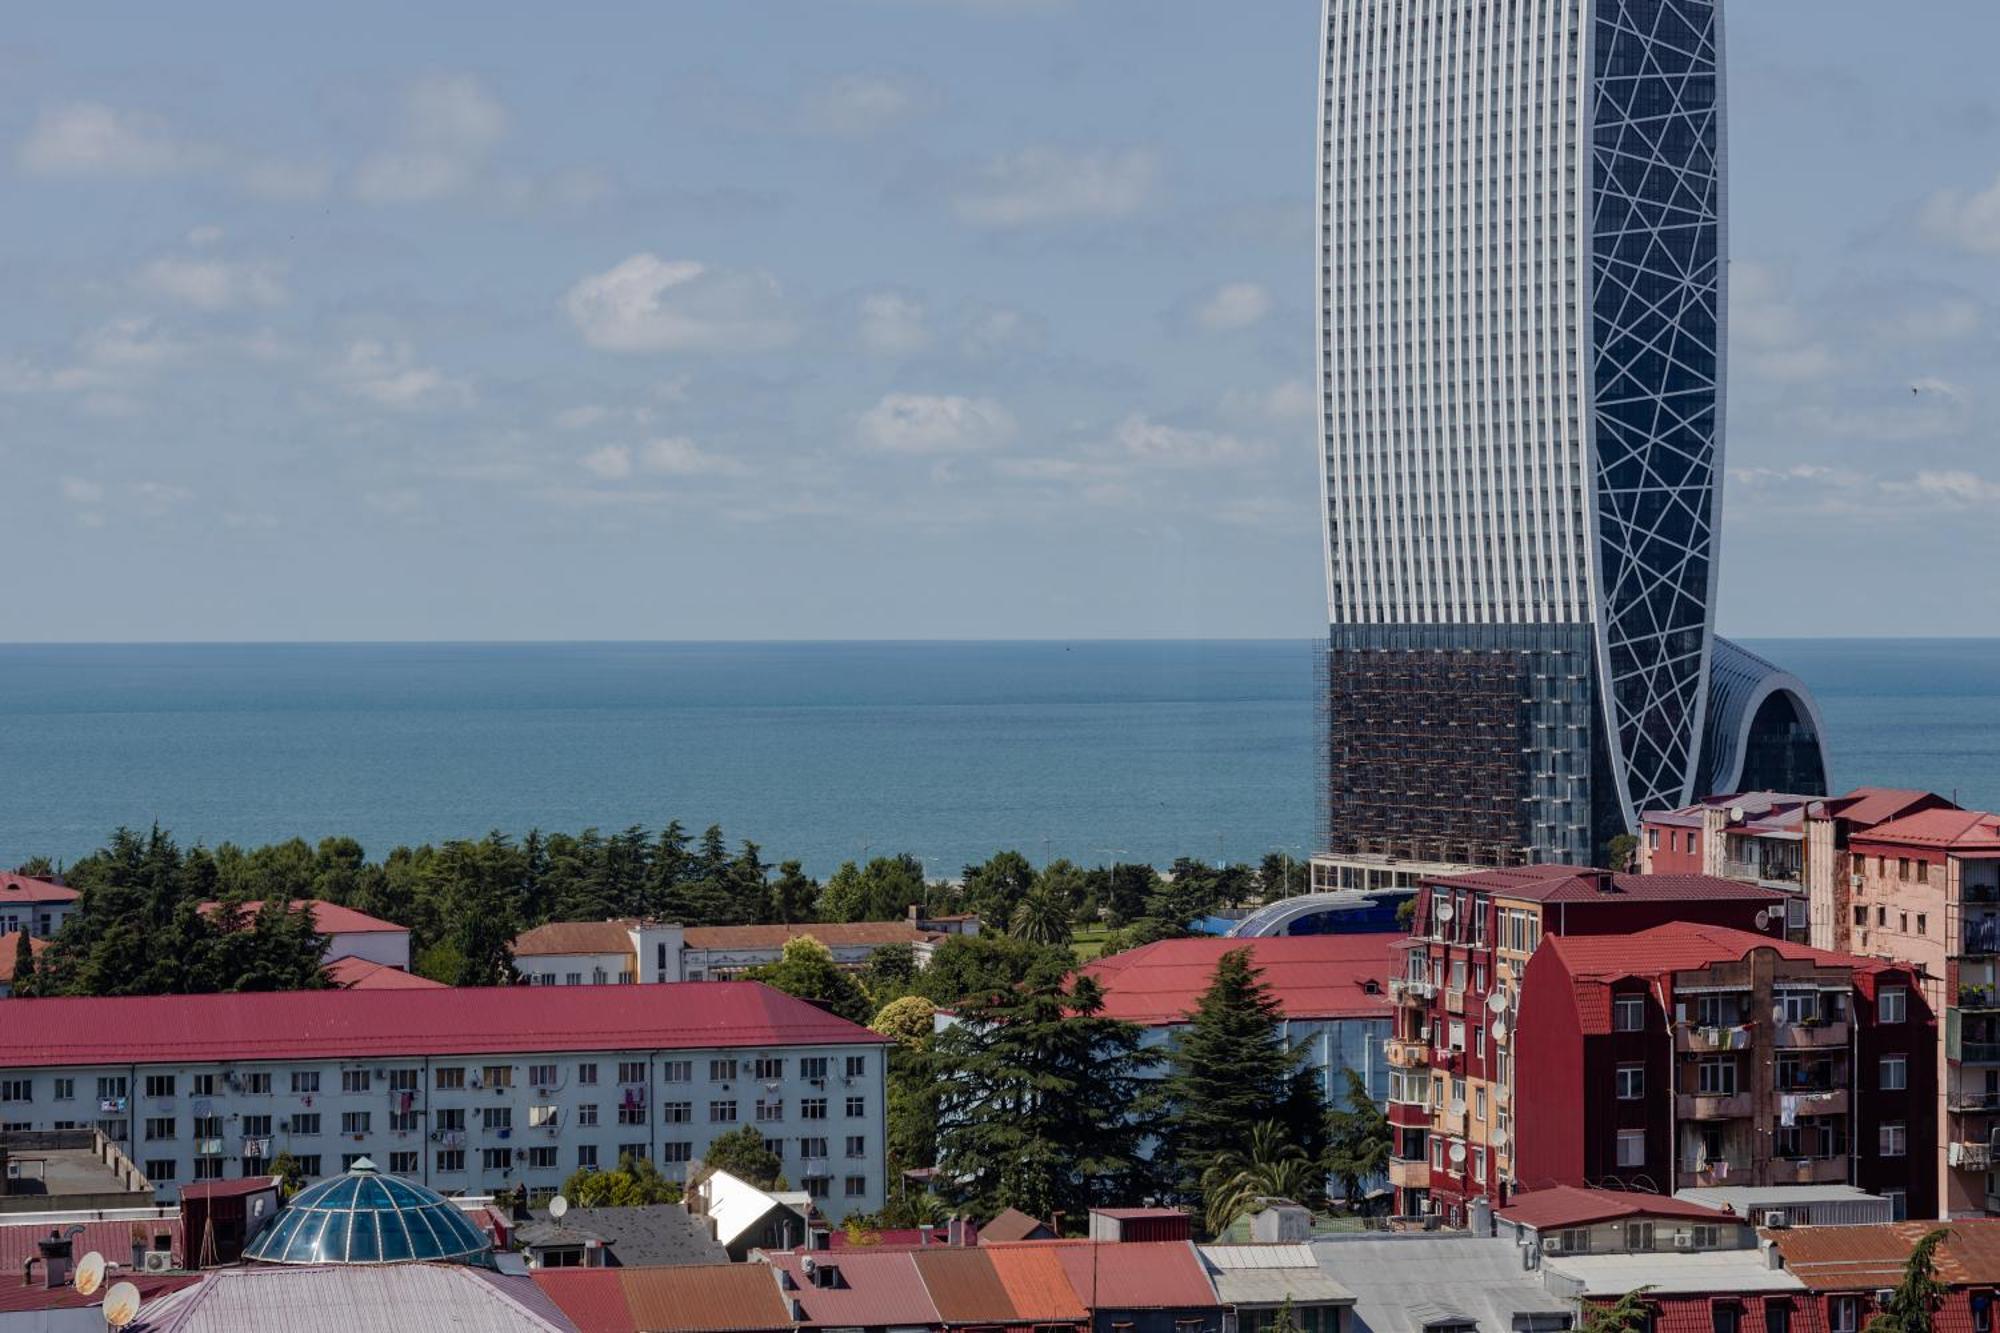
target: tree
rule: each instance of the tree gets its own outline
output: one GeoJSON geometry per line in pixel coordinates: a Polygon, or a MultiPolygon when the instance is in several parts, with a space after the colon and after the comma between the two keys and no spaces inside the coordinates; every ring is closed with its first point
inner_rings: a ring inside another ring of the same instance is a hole
{"type": "Polygon", "coordinates": [[[1339,1182],[1348,1207],[1352,1211],[1364,1186],[1384,1173],[1392,1153],[1393,1134],[1385,1112],[1372,1097],[1358,1072],[1348,1067],[1346,1074],[1346,1107],[1333,1110],[1328,1117],[1329,1141],[1325,1159],[1325,1172],[1339,1182]]]}
{"type": "Polygon", "coordinates": [[[837,965],[828,947],[809,935],[798,935],[786,941],[778,961],[747,970],[744,975],[799,998],[807,1000],[839,1016],[858,1023],[865,1022],[873,1012],[868,997],[854,976],[837,965]]]}
{"type": "Polygon", "coordinates": [[[1286,852],[1274,851],[1264,856],[1258,867],[1257,878],[1260,892],[1267,902],[1277,901],[1297,893],[1305,892],[1310,886],[1310,877],[1306,866],[1286,852]]]}
{"type": "Polygon", "coordinates": [[[1068,944],[1072,931],[1070,906],[1049,890],[1037,888],[1022,898],[1015,907],[1009,926],[1011,935],[1040,945],[1055,946],[1068,944]]]}
{"type": "Polygon", "coordinates": [[[271,1164],[269,1174],[277,1178],[282,1197],[287,1199],[298,1192],[307,1182],[299,1162],[289,1151],[281,1151],[271,1164]]]}
{"type": "Polygon", "coordinates": [[[1034,888],[1037,876],[1031,863],[1018,851],[1009,850],[996,853],[985,862],[963,867],[961,895],[968,909],[979,914],[982,920],[1003,929],[1012,921],[1016,907],[1034,888]]]}
{"type": "Polygon", "coordinates": [[[936,1006],[922,996],[910,995],[891,1000],[880,1009],[869,1022],[870,1028],[879,1034],[890,1037],[901,1047],[912,1047],[927,1044],[933,1034],[936,1006]]]}
{"type": "Polygon", "coordinates": [[[941,1007],[952,1007],[972,997],[1013,988],[1026,983],[1057,982],[1076,965],[1070,950],[984,932],[975,936],[951,935],[933,949],[931,961],[915,978],[913,989],[941,1007]]]}
{"type": "Polygon", "coordinates": [[[15,952],[12,988],[15,994],[24,996],[33,994],[36,970],[36,961],[32,937],[24,930],[18,933],[15,952]]]}
{"type": "Polygon", "coordinates": [[[932,1041],[940,1177],[951,1196],[986,1216],[1011,1206],[1033,1215],[1082,1217],[1090,1206],[1127,1197],[1144,1166],[1138,1151],[1146,1126],[1133,1112],[1139,1089],[1139,1028],[1102,1016],[1103,996],[1095,982],[1085,976],[1067,990],[1060,979],[988,994],[962,1005],[959,1022],[932,1041]]]}
{"type": "Polygon", "coordinates": [[[869,956],[862,975],[862,984],[873,1003],[879,1007],[896,998],[912,993],[918,970],[913,944],[907,943],[894,943],[876,948],[869,956]]]}
{"type": "Polygon", "coordinates": [[[579,1169],[566,1180],[561,1192],[572,1205],[579,1207],[630,1207],[677,1203],[682,1199],[681,1185],[661,1174],[651,1159],[626,1154],[621,1156],[616,1170],[606,1172],[590,1168],[579,1169]]]}
{"type": "Polygon", "coordinates": [[[702,1157],[702,1165],[724,1171],[761,1189],[769,1190],[777,1187],[782,1170],[782,1161],[767,1145],[760,1131],[753,1125],[747,1125],[721,1135],[712,1140],[702,1157]]]}
{"type": "Polygon", "coordinates": [[[820,919],[828,921],[878,921],[903,919],[909,906],[921,904],[926,900],[927,887],[921,862],[909,852],[892,857],[875,858],[863,868],[852,861],[844,863],[819,893],[817,911],[820,919]]]}
{"type": "Polygon", "coordinates": [[[1619,833],[1609,839],[1607,851],[1609,867],[1615,872],[1626,873],[1637,869],[1635,862],[1639,846],[1637,837],[1629,833],[1619,833]]]}
{"type": "Polygon", "coordinates": [[[1295,1315],[1292,1298],[1288,1295],[1284,1299],[1269,1324],[1265,1325],[1261,1333],[1301,1333],[1295,1315]]]}
{"type": "Polygon", "coordinates": [[[1217,1154],[1202,1176],[1205,1223],[1211,1235],[1221,1236],[1237,1218],[1253,1211],[1260,1198],[1282,1198],[1309,1204],[1321,1193],[1322,1171],[1300,1147],[1286,1139],[1284,1127],[1275,1121],[1261,1121],[1252,1127],[1247,1149],[1229,1148],[1217,1154]]]}
{"type": "Polygon", "coordinates": [[[938,1088],[930,1049],[934,1034],[935,1007],[927,998],[911,995],[888,1002],[872,1019],[869,1027],[895,1041],[888,1053],[885,1109],[887,1152],[892,1173],[898,1179],[903,1171],[934,1166],[937,1159],[936,1132],[938,1088]]]}
{"type": "Polygon", "coordinates": [[[820,888],[818,882],[805,875],[800,860],[789,860],[780,865],[777,877],[771,885],[773,913],[778,923],[787,924],[813,919],[820,888]]]}
{"type": "Polygon", "coordinates": [[[1248,948],[1224,953],[1188,1022],[1168,1046],[1168,1073],[1158,1092],[1165,1105],[1162,1160],[1176,1164],[1180,1173],[1178,1187],[1185,1196],[1194,1197],[1207,1170],[1240,1140],[1244,1126],[1275,1118],[1284,1128],[1286,1139],[1315,1161],[1323,1155],[1326,1140],[1325,1109],[1311,1070],[1304,1067],[1305,1050],[1287,1048],[1280,1035],[1282,1012],[1254,966],[1248,948]]]}
{"type": "Polygon", "coordinates": [[[1650,1312],[1643,1298],[1645,1293],[1653,1289],[1649,1284],[1628,1291],[1615,1302],[1607,1305],[1593,1305],[1586,1303],[1584,1317],[1579,1333],[1644,1333],[1651,1325],[1650,1312]]]}
{"type": "Polygon", "coordinates": [[[1884,1308],[1869,1320],[1866,1333],[1933,1333],[1934,1317],[1948,1292],[1948,1286],[1939,1280],[1937,1273],[1937,1251],[1953,1234],[1950,1227],[1939,1227],[1929,1231],[1917,1242],[1904,1266],[1902,1278],[1884,1308]]]}

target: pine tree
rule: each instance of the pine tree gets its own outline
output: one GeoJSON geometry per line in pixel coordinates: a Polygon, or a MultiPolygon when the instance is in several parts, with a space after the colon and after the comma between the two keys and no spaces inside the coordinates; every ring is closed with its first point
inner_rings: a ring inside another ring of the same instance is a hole
{"type": "Polygon", "coordinates": [[[1146,1125],[1132,1113],[1138,1092],[1139,1028],[1102,1016],[1103,995],[1092,979],[1082,978],[1067,992],[1060,980],[993,994],[963,1006],[960,1022],[932,1041],[938,1107],[936,1121],[940,1174],[954,1195],[986,1216],[1010,1205],[1039,1218],[1059,1213],[1080,1219],[1090,1206],[1127,1196],[1143,1166],[1138,1150],[1146,1125]]]}
{"type": "Polygon", "coordinates": [[[1272,1118],[1284,1126],[1290,1142],[1315,1161],[1326,1149],[1325,1108],[1311,1070],[1303,1066],[1305,1050],[1287,1048],[1280,1037],[1281,1010],[1254,966],[1248,948],[1225,953],[1188,1022],[1168,1046],[1168,1075],[1158,1091],[1164,1106],[1162,1161],[1174,1163],[1179,1173],[1178,1187],[1187,1198],[1199,1194],[1202,1178],[1220,1155],[1239,1144],[1247,1126],[1272,1118]]]}
{"type": "Polygon", "coordinates": [[[777,879],[772,883],[773,917],[778,922],[784,924],[813,920],[820,889],[819,884],[804,874],[801,861],[788,860],[779,867],[777,879]]]}
{"type": "Polygon", "coordinates": [[[1632,1289],[1610,1304],[1586,1304],[1579,1333],[1643,1333],[1652,1327],[1652,1316],[1643,1295],[1653,1288],[1649,1285],[1632,1289]]]}
{"type": "Polygon", "coordinates": [[[1357,1206],[1362,1189],[1385,1172],[1393,1147],[1392,1130],[1383,1108],[1371,1097],[1358,1071],[1346,1069],[1346,1107],[1334,1111],[1328,1116],[1329,1140],[1325,1162],[1327,1173],[1339,1181],[1350,1212],[1357,1206]]]}
{"type": "Polygon", "coordinates": [[[33,941],[25,930],[17,935],[12,992],[18,996],[33,995],[36,977],[36,960],[33,941]]]}

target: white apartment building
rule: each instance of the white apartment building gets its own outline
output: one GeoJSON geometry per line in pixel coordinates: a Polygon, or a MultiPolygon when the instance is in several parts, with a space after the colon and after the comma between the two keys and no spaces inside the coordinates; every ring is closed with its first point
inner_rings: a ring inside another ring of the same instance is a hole
{"type": "Polygon", "coordinates": [[[562,986],[725,980],[778,960],[788,940],[809,935],[828,948],[836,964],[848,969],[862,969],[877,950],[890,945],[910,945],[917,968],[927,965],[936,947],[950,934],[977,935],[978,917],[953,917],[938,921],[832,922],[696,927],[630,918],[591,922],[550,922],[521,933],[511,945],[516,969],[531,985],[562,986]]]}
{"type": "Polygon", "coordinates": [[[9,872],[0,872],[0,935],[22,932],[43,939],[52,938],[71,914],[78,909],[80,897],[79,891],[64,886],[9,872]]]}
{"type": "MultiPolygon", "coordinates": [[[[293,899],[290,904],[293,910],[311,910],[316,930],[325,937],[324,959],[330,964],[347,957],[404,971],[410,968],[410,932],[408,928],[338,904],[314,899],[293,899]]],[[[248,918],[253,918],[264,908],[262,900],[248,900],[241,907],[248,918]]],[[[222,905],[211,900],[200,905],[203,913],[213,915],[222,905]]]]}
{"type": "Polygon", "coordinates": [[[756,982],[693,986],[432,989],[7,1001],[0,1033],[0,1122],[7,1129],[99,1128],[141,1166],[166,1201],[186,1183],[266,1174],[280,1153],[291,1152],[309,1178],[335,1174],[365,1155],[383,1169],[449,1194],[490,1194],[526,1183],[532,1198],[547,1199],[578,1168],[612,1169],[625,1152],[649,1158],[674,1177],[719,1134],[754,1124],[781,1158],[787,1177],[831,1217],[881,1208],[885,1195],[885,1038],[756,982]]]}

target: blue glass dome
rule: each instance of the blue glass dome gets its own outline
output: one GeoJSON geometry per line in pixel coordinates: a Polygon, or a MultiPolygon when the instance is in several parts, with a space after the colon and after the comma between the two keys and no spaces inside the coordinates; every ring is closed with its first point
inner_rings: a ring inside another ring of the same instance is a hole
{"type": "Polygon", "coordinates": [[[418,1262],[457,1262],[492,1267],[490,1240],[457,1207],[432,1190],[398,1177],[380,1174],[366,1157],[345,1174],[316,1182],[297,1194],[243,1252],[248,1261],[276,1264],[372,1264],[418,1262]]]}

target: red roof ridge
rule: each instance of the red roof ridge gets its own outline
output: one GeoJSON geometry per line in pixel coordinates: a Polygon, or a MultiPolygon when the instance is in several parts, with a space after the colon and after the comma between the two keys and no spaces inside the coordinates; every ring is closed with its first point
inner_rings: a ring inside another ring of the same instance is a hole
{"type": "Polygon", "coordinates": [[[41,879],[12,872],[0,872],[0,895],[19,895],[20,901],[39,902],[75,902],[82,896],[78,890],[41,879]]]}

